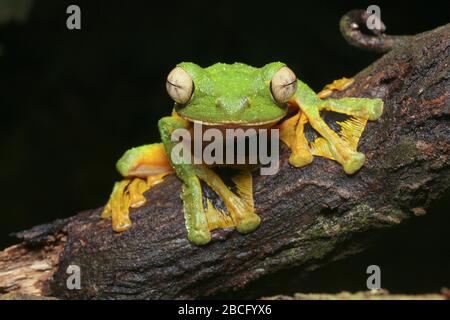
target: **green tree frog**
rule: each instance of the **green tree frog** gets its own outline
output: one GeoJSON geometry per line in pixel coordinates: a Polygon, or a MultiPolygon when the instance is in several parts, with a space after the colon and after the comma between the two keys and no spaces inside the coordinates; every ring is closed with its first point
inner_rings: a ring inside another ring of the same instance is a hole
{"type": "Polygon", "coordinates": [[[204,68],[192,63],[184,62],[179,64],[169,73],[166,83],[167,92],[174,101],[172,115],[159,120],[158,125],[162,142],[142,146],[128,150],[117,163],[117,169],[125,179],[115,184],[111,196],[102,213],[103,218],[111,217],[113,230],[119,233],[132,227],[128,211],[145,203],[144,192],[163,180],[166,175],[175,173],[182,182],[181,196],[183,203],[188,240],[197,245],[202,245],[211,241],[211,231],[218,228],[233,227],[243,235],[254,230],[260,225],[260,218],[254,211],[250,174],[242,174],[235,179],[239,191],[232,191],[210,165],[190,163],[175,164],[169,156],[175,145],[170,136],[177,129],[190,129],[195,122],[211,128],[279,128],[280,138],[292,151],[288,162],[296,168],[311,164],[314,155],[330,158],[341,164],[345,173],[352,174],[359,170],[365,162],[365,155],[357,151],[358,141],[367,121],[379,119],[383,110],[383,101],[379,99],[359,98],[332,99],[328,97],[333,90],[341,90],[351,85],[352,79],[344,78],[336,81],[317,94],[297,77],[284,63],[276,62],[257,68],[241,63],[228,64],[220,63],[204,68]],[[207,184],[223,201],[229,214],[218,213],[210,202],[203,200],[202,182],[207,184]],[[339,122],[339,130],[333,130],[321,116],[324,111],[347,115],[347,120],[339,122]],[[308,141],[304,130],[307,123],[318,136],[312,141],[308,141]]]}

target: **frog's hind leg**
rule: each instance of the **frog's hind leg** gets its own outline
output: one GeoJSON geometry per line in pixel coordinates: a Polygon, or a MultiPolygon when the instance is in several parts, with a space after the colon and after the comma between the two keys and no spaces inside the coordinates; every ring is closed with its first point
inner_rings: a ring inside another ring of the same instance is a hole
{"type": "Polygon", "coordinates": [[[323,99],[327,98],[335,91],[343,91],[350,87],[354,82],[354,78],[349,78],[343,77],[343,78],[336,80],[334,80],[331,84],[327,84],[321,91],[317,93],[317,97],[321,99],[323,99]]]}
{"type": "Polygon", "coordinates": [[[135,208],[143,205],[146,201],[143,193],[151,188],[155,185],[163,180],[165,176],[173,172],[173,170],[165,153],[163,144],[154,144],[146,145],[128,150],[118,162],[117,169],[125,179],[115,183],[111,196],[102,213],[102,218],[112,217],[112,229],[118,232],[128,230],[131,226],[131,221],[129,217],[129,208],[135,208]]]}
{"type": "Polygon", "coordinates": [[[299,111],[296,115],[290,118],[284,122],[279,126],[280,134],[280,139],[290,148],[292,152],[289,159],[289,163],[296,167],[301,167],[305,166],[309,164],[313,161],[313,155],[310,149],[310,147],[304,133],[304,129],[305,125],[308,121],[306,116],[303,112],[299,111]]]}

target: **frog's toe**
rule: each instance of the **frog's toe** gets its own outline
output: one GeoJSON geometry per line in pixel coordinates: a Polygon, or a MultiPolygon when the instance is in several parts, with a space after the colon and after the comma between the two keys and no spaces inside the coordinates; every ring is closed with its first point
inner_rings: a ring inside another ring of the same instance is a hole
{"type": "Polygon", "coordinates": [[[129,217],[124,215],[119,221],[113,221],[112,226],[113,230],[116,232],[123,232],[131,228],[132,224],[132,223],[129,217]]]}
{"type": "Polygon", "coordinates": [[[336,80],[335,80],[330,84],[326,85],[317,95],[319,98],[323,99],[329,97],[333,92],[334,91],[343,91],[345,90],[353,84],[355,80],[353,78],[349,78],[343,77],[343,78],[336,80]]]}
{"type": "Polygon", "coordinates": [[[238,220],[236,224],[236,228],[238,232],[244,234],[249,233],[255,230],[259,226],[261,221],[260,217],[256,214],[253,213],[248,215],[243,219],[242,220],[238,220]]]}
{"type": "Polygon", "coordinates": [[[342,163],[344,171],[348,174],[352,174],[356,172],[364,165],[365,159],[365,155],[359,152],[355,152],[350,154],[348,159],[342,163]]]}
{"type": "Polygon", "coordinates": [[[129,208],[139,206],[145,203],[145,199],[142,195],[142,193],[138,188],[142,188],[141,179],[129,180],[131,179],[126,179],[119,182],[115,183],[111,196],[102,213],[102,218],[106,218],[111,217],[112,223],[112,229],[116,232],[122,232],[131,229],[132,223],[129,216],[129,208]]]}
{"type": "Polygon", "coordinates": [[[188,237],[189,241],[197,245],[203,245],[209,243],[211,240],[211,232],[210,234],[209,230],[205,230],[199,229],[201,230],[192,229],[194,230],[189,230],[188,237]]]}
{"type": "Polygon", "coordinates": [[[301,167],[305,166],[309,164],[313,161],[313,155],[309,152],[307,153],[292,153],[289,158],[289,162],[292,166],[297,167],[301,167]]]}
{"type": "Polygon", "coordinates": [[[378,119],[382,115],[384,106],[383,101],[380,99],[373,99],[373,103],[371,107],[369,108],[368,113],[369,116],[368,119],[369,120],[373,121],[378,119]]]}
{"type": "Polygon", "coordinates": [[[146,203],[146,199],[143,195],[144,192],[148,189],[149,189],[145,180],[139,178],[135,178],[128,186],[126,191],[128,192],[130,199],[130,207],[133,208],[137,208],[141,206],[146,203]]]}

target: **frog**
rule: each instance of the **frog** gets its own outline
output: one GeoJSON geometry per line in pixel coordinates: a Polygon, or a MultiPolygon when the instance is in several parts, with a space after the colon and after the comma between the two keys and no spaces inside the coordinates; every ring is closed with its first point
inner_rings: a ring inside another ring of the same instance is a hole
{"type": "Polygon", "coordinates": [[[290,150],[289,165],[299,168],[309,165],[315,156],[325,157],[339,163],[346,175],[354,175],[365,164],[365,155],[357,150],[359,140],[367,122],[379,119],[383,112],[383,101],[378,98],[354,97],[334,98],[330,95],[335,91],[346,90],[355,80],[347,78],[336,80],[317,93],[298,78],[294,72],[283,62],[272,62],[258,68],[242,63],[217,63],[205,68],[191,62],[183,62],[176,65],[169,73],[166,80],[166,90],[173,102],[172,113],[157,122],[162,142],[149,144],[129,149],[117,162],[116,168],[124,179],[115,183],[110,197],[101,214],[101,218],[111,218],[113,231],[121,233],[131,228],[130,210],[144,205],[147,201],[144,193],[162,181],[169,175],[175,174],[182,182],[181,192],[187,237],[192,244],[200,246],[210,243],[212,230],[223,228],[235,228],[240,234],[245,235],[257,229],[261,223],[260,214],[256,213],[252,193],[252,173],[245,170],[234,180],[239,187],[237,191],[233,191],[215,171],[213,166],[195,163],[175,163],[170,156],[177,143],[171,136],[177,129],[191,130],[196,123],[211,128],[267,128],[279,131],[279,138],[290,150]],[[211,188],[224,203],[227,213],[218,212],[209,201],[205,202],[203,184],[211,188]],[[323,119],[322,112],[331,112],[347,116],[347,120],[339,122],[339,130],[335,130],[323,119]],[[307,139],[306,126],[312,128],[317,137],[312,141],[307,139]]]}

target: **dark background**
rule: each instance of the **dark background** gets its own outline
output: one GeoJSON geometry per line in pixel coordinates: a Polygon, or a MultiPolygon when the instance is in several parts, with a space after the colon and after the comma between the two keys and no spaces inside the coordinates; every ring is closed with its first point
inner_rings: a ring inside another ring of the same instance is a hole
{"type": "MultiPolygon", "coordinates": [[[[156,123],[159,118],[170,113],[172,104],[165,91],[165,76],[180,61],[192,61],[204,66],[219,62],[243,62],[256,66],[278,60],[287,63],[301,79],[317,90],[334,79],[355,74],[381,56],[349,47],[340,35],[338,25],[340,17],[348,10],[378,4],[389,34],[416,34],[449,22],[449,5],[444,2],[316,1],[224,2],[170,1],[89,1],[35,0],[26,20],[21,23],[4,21],[0,28],[0,134],[1,147],[0,168],[1,196],[0,249],[15,242],[10,233],[58,218],[70,216],[82,210],[102,206],[108,198],[114,181],[120,179],[115,170],[115,162],[129,147],[159,141],[156,123]],[[66,9],[69,4],[79,4],[82,14],[82,30],[72,32],[66,28],[66,9]]],[[[241,296],[252,296],[252,289],[262,294],[294,291],[301,287],[303,291],[365,290],[365,268],[370,264],[380,264],[384,273],[383,286],[395,291],[410,292],[437,291],[444,285],[449,286],[450,248],[447,234],[449,201],[445,200],[437,204],[427,216],[416,220],[385,236],[370,250],[354,258],[333,264],[312,274],[309,279],[292,281],[295,270],[276,274],[249,288],[241,296]]]]}

